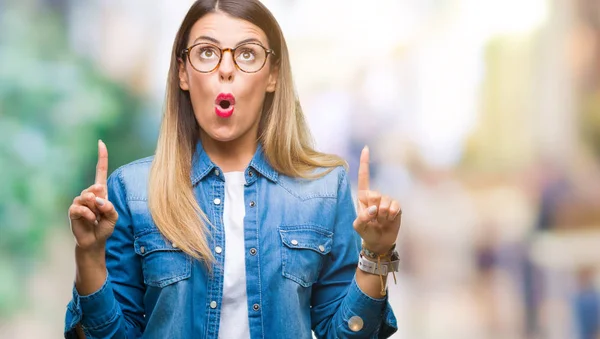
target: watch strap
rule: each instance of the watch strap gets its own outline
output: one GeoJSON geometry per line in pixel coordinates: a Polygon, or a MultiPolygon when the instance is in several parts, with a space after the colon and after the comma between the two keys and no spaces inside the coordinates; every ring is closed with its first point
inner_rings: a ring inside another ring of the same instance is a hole
{"type": "Polygon", "coordinates": [[[379,263],[369,260],[361,254],[359,258],[358,268],[367,273],[378,275],[386,275],[390,272],[399,272],[399,260],[395,260],[388,262],[383,262],[379,263]]]}

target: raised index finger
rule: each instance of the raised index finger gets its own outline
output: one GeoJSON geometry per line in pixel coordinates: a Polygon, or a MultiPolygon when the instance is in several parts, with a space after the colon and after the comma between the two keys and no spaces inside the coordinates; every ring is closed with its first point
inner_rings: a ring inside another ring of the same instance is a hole
{"type": "Polygon", "coordinates": [[[105,186],[107,182],[108,160],[108,153],[106,145],[100,140],[98,142],[98,160],[96,170],[95,184],[99,184],[105,186]]]}
{"type": "Polygon", "coordinates": [[[369,179],[370,175],[369,168],[369,149],[366,145],[361,152],[360,161],[358,172],[358,190],[361,191],[365,190],[369,190],[369,179]]]}

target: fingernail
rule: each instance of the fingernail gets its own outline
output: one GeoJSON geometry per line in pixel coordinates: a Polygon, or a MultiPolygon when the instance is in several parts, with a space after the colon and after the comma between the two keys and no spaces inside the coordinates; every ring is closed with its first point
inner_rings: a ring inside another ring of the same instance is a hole
{"type": "Polygon", "coordinates": [[[368,214],[371,215],[375,215],[377,211],[377,207],[376,206],[372,206],[368,208],[368,214]]]}
{"type": "Polygon", "coordinates": [[[105,204],[104,200],[98,197],[95,198],[97,204],[100,206],[103,206],[105,204]]]}

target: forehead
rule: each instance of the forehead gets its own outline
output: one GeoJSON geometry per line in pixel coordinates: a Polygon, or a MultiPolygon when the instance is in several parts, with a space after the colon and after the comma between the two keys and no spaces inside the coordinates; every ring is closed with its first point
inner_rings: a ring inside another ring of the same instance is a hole
{"type": "Polygon", "coordinates": [[[259,40],[263,45],[267,46],[267,38],[265,33],[257,26],[248,21],[234,17],[222,12],[218,11],[206,15],[199,19],[192,27],[189,38],[188,45],[193,43],[198,37],[207,36],[220,41],[221,45],[225,47],[232,47],[242,40],[253,38],[259,40]]]}

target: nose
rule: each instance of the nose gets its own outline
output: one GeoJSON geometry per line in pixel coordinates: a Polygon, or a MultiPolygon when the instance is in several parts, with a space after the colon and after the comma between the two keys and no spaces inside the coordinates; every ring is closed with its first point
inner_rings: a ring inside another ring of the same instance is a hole
{"type": "Polygon", "coordinates": [[[235,67],[233,56],[230,50],[223,51],[222,59],[219,68],[219,77],[222,82],[229,82],[233,81],[234,77],[235,67]]]}

